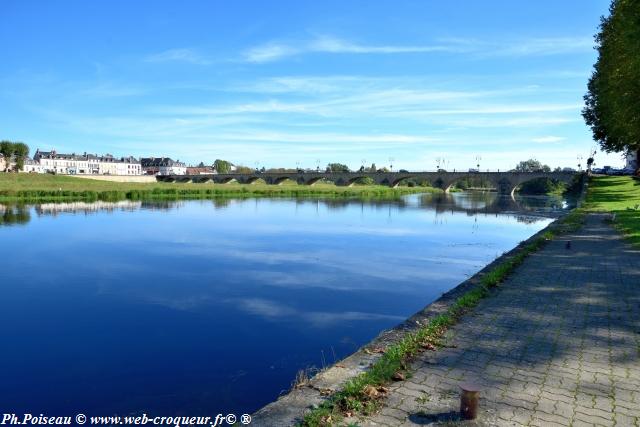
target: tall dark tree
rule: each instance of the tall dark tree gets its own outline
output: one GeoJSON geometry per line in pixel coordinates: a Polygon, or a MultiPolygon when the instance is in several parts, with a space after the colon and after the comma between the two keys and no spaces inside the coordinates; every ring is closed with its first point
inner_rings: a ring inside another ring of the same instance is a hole
{"type": "Polygon", "coordinates": [[[29,153],[29,147],[25,144],[21,142],[17,142],[13,144],[13,152],[15,156],[16,167],[17,171],[23,170],[24,166],[24,160],[28,157],[29,153]]]}
{"type": "Polygon", "coordinates": [[[638,161],[640,156],[640,0],[612,0],[609,17],[601,17],[600,31],[595,37],[596,45],[599,55],[592,75],[588,83],[588,91],[584,98],[586,104],[582,114],[587,124],[591,127],[594,138],[603,150],[610,152],[634,152],[638,161]]]}
{"type": "Polygon", "coordinates": [[[218,173],[222,173],[222,174],[231,172],[231,166],[233,166],[234,165],[230,162],[220,159],[216,159],[213,165],[213,166],[218,173]]]}
{"type": "Polygon", "coordinates": [[[329,163],[327,166],[326,170],[330,172],[349,172],[350,170],[348,166],[344,164],[338,163],[329,163]]]}
{"type": "Polygon", "coordinates": [[[539,161],[535,159],[531,159],[519,162],[514,171],[521,172],[550,172],[551,170],[548,165],[544,165],[539,161]]]}
{"type": "Polygon", "coordinates": [[[8,171],[9,166],[11,158],[14,152],[14,145],[13,143],[9,141],[4,140],[0,142],[0,154],[2,154],[4,158],[5,162],[5,172],[8,171]]]}

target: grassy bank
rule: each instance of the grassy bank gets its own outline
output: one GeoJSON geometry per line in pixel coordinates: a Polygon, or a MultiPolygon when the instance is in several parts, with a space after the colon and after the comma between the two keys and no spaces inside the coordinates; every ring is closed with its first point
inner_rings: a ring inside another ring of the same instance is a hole
{"type": "Polygon", "coordinates": [[[434,350],[440,346],[447,329],[456,324],[462,316],[477,305],[482,299],[487,297],[531,254],[537,251],[557,235],[580,228],[583,221],[583,210],[575,210],[549,227],[545,232],[519,248],[497,265],[483,274],[472,288],[450,304],[446,312],[430,319],[428,323],[407,334],[398,342],[384,349],[384,354],[365,372],[351,379],[338,391],[316,408],[305,414],[301,425],[307,427],[339,425],[344,416],[365,415],[375,412],[379,409],[388,390],[386,386],[393,381],[411,375],[406,371],[410,360],[423,350],[434,350]]]}
{"type": "Polygon", "coordinates": [[[640,245],[640,180],[627,176],[604,176],[600,177],[592,177],[589,184],[589,191],[584,207],[589,210],[594,211],[606,211],[614,214],[613,223],[633,244],[640,245]]]}
{"type": "Polygon", "coordinates": [[[273,185],[259,184],[244,185],[240,184],[184,183],[133,183],[101,181],[64,176],[58,176],[46,174],[8,174],[0,173],[0,202],[92,201],[96,200],[113,201],[121,200],[186,199],[204,199],[222,197],[324,197],[347,198],[395,198],[402,195],[423,192],[437,192],[441,190],[425,187],[408,187],[394,188],[372,185],[348,187],[339,187],[328,184],[319,184],[312,186],[292,184],[273,185]]]}

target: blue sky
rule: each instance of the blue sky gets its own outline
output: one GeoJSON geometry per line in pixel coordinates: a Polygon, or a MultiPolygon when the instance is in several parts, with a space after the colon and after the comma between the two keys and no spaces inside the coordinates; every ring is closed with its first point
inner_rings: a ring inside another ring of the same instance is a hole
{"type": "MultiPolygon", "coordinates": [[[[512,168],[520,160],[534,157],[552,166],[576,166],[578,154],[586,158],[594,143],[580,115],[586,83],[596,56],[592,41],[601,15],[607,12],[609,0],[481,1],[229,1],[1,1],[0,8],[0,139],[23,140],[33,149],[143,156],[169,156],[192,163],[222,158],[251,166],[315,167],[317,163],[344,162],[357,169],[363,162],[387,166],[393,157],[394,169],[433,169],[439,157],[449,169],[473,168],[479,155],[481,168],[512,168]]],[[[596,164],[622,164],[619,155],[597,154],[596,164]]]]}

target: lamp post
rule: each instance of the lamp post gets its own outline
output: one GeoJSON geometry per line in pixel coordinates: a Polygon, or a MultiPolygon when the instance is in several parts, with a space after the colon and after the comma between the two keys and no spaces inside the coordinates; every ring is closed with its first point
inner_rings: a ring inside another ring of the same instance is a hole
{"type": "Polygon", "coordinates": [[[395,159],[393,157],[389,157],[390,169],[391,173],[393,170],[393,163],[395,159]]]}
{"type": "Polygon", "coordinates": [[[581,156],[583,155],[579,155],[577,156],[578,166],[578,170],[581,171],[581,166],[583,157],[581,156]]]}
{"type": "Polygon", "coordinates": [[[477,155],[475,158],[477,164],[476,164],[478,172],[480,171],[480,162],[482,159],[480,155],[477,155]]]}

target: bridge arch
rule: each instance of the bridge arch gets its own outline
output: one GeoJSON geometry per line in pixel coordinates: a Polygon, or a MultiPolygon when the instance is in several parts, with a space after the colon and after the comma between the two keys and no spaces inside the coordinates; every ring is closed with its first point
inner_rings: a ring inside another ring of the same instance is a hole
{"type": "Polygon", "coordinates": [[[228,184],[232,182],[238,182],[235,177],[232,177],[227,176],[223,177],[219,177],[213,178],[214,183],[219,184],[228,184]]]}
{"type": "Polygon", "coordinates": [[[312,186],[321,181],[325,178],[321,176],[314,176],[316,177],[311,177],[304,180],[304,177],[302,183],[305,185],[312,186]]]}
{"type": "Polygon", "coordinates": [[[400,185],[402,182],[410,180],[417,180],[417,177],[413,175],[406,175],[399,177],[396,179],[391,179],[391,182],[389,183],[390,187],[394,188],[400,185]]]}
{"type": "Polygon", "coordinates": [[[559,182],[563,183],[568,186],[573,185],[576,175],[572,174],[562,173],[552,173],[550,174],[519,174],[516,179],[512,179],[511,186],[509,193],[512,195],[524,184],[540,180],[544,180],[548,179],[555,182],[559,182]]]}
{"type": "Polygon", "coordinates": [[[260,180],[261,178],[257,176],[248,176],[244,181],[243,183],[246,184],[252,184],[260,180]]]}
{"type": "Polygon", "coordinates": [[[212,182],[213,180],[214,179],[209,176],[204,176],[200,177],[194,177],[192,180],[192,182],[197,183],[203,183],[212,182]]]}
{"type": "Polygon", "coordinates": [[[444,188],[445,192],[449,192],[451,188],[457,185],[462,181],[466,180],[470,181],[474,181],[470,188],[479,188],[479,186],[488,185],[488,187],[481,187],[486,189],[499,190],[499,182],[501,178],[493,174],[472,172],[474,173],[457,173],[443,174],[441,177],[441,184],[440,188],[444,188]]]}
{"type": "Polygon", "coordinates": [[[287,175],[282,175],[284,176],[279,176],[271,178],[271,184],[276,185],[280,185],[286,181],[289,180],[293,180],[291,181],[297,182],[297,181],[295,176],[287,175]]]}

